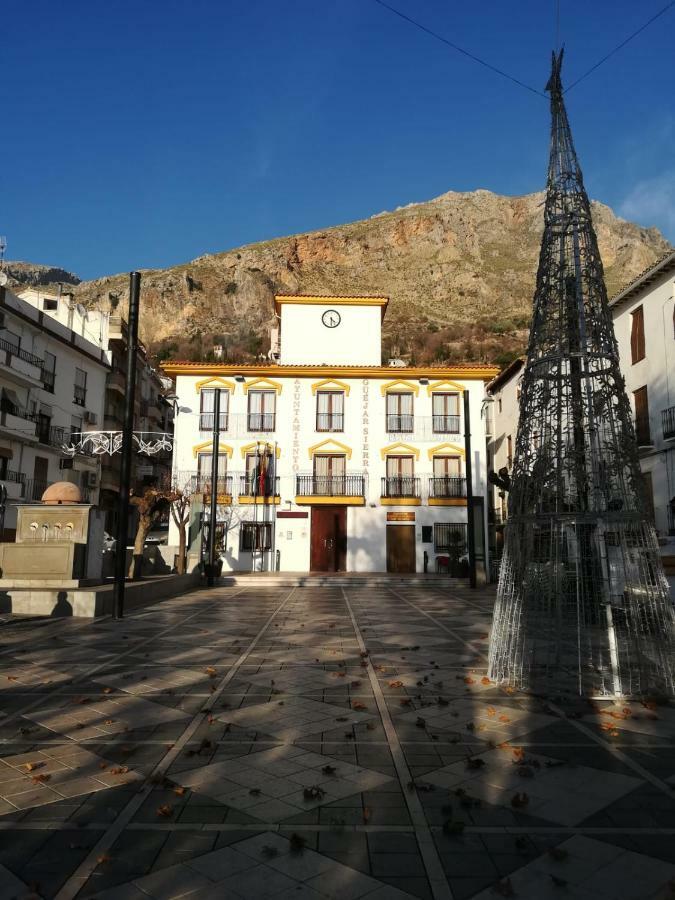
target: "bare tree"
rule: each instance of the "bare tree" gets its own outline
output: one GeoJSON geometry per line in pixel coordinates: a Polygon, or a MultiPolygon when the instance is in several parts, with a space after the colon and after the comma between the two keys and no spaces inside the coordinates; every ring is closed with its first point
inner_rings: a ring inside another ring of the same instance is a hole
{"type": "MultiPolygon", "coordinates": [[[[133,551],[132,559],[128,574],[132,580],[138,580],[141,576],[141,570],[145,540],[152,527],[162,514],[166,512],[176,500],[178,492],[172,488],[160,487],[147,487],[141,494],[136,495],[132,492],[130,502],[138,511],[139,516],[133,551]]],[[[118,551],[124,552],[124,548],[118,548],[118,551]]]]}
{"type": "Polygon", "coordinates": [[[187,525],[189,521],[190,505],[190,496],[188,490],[176,488],[173,493],[175,498],[171,501],[171,513],[173,520],[177,527],[179,540],[176,567],[177,574],[184,574],[186,569],[186,554],[187,532],[187,525]]]}

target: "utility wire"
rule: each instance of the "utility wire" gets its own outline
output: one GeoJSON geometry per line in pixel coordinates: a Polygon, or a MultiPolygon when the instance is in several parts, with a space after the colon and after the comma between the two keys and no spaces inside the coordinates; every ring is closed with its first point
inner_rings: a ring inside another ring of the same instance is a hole
{"type": "Polygon", "coordinates": [[[400,18],[470,59],[486,68],[534,94],[546,98],[546,94],[521,81],[473,54],[395,8],[391,6],[383,0],[374,0],[374,2],[386,9],[400,18]]]}
{"type": "Polygon", "coordinates": [[[668,4],[656,13],[641,26],[603,57],[574,82],[566,88],[565,92],[568,92],[582,81],[643,31],[650,25],[675,5],[675,0],[671,0],[668,4]]]}

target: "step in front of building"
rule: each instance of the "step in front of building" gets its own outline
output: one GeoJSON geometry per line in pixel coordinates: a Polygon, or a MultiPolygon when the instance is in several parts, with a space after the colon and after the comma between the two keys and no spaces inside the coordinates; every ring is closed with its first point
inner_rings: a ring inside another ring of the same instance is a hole
{"type": "Polygon", "coordinates": [[[468,581],[443,575],[429,574],[363,573],[289,573],[267,572],[230,572],[222,575],[218,580],[218,585],[243,587],[250,586],[287,587],[343,587],[347,589],[358,587],[422,587],[435,588],[467,585],[468,581]]]}

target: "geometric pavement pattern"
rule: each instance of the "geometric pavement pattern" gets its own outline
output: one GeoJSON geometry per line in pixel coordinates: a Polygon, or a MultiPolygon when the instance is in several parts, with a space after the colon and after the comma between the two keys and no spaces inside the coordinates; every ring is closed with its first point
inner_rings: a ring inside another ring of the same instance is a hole
{"type": "Polygon", "coordinates": [[[556,705],[494,686],[486,677],[486,658],[494,592],[440,579],[333,585],[276,586],[266,575],[259,585],[203,589],[131,612],[122,620],[27,620],[5,615],[0,660],[0,897],[126,900],[229,897],[338,898],[495,898],[672,898],[675,873],[675,707],[662,701],[556,705]]]}

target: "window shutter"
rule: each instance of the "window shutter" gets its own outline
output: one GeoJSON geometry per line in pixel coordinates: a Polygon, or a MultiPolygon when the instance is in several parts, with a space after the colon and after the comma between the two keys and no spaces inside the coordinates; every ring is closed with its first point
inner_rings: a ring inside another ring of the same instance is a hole
{"type": "Polygon", "coordinates": [[[631,313],[631,361],[633,365],[645,358],[645,344],[644,321],[644,310],[641,305],[631,313]]]}

